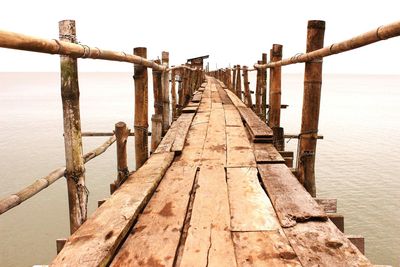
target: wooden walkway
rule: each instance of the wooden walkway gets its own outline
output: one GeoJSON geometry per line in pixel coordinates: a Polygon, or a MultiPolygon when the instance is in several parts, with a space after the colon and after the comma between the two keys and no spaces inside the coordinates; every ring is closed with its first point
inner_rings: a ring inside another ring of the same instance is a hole
{"type": "Polygon", "coordinates": [[[214,78],[207,77],[207,81],[197,92],[183,113],[173,124],[157,149],[143,166],[130,177],[68,240],[64,248],[53,262],[53,266],[226,266],[371,266],[369,262],[333,223],[328,219],[325,213],[299,183],[272,144],[272,131],[230,91],[214,78]]]}

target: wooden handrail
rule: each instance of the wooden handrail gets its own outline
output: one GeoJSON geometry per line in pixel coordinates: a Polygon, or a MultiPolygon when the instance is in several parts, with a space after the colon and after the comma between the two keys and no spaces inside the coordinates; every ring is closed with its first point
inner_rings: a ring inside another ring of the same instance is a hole
{"type": "MultiPolygon", "coordinates": [[[[26,200],[30,198],[47,187],[52,184],[60,178],[64,176],[65,171],[65,167],[61,167],[51,172],[46,176],[35,181],[35,182],[21,190],[2,199],[0,199],[0,214],[1,214],[20,204],[26,200]]],[[[85,154],[83,157],[85,163],[98,156],[105,152],[116,140],[115,134],[104,143],[100,146],[93,150],[85,154]]]]}
{"type": "Polygon", "coordinates": [[[90,47],[86,45],[56,40],[57,39],[45,39],[22,34],[8,31],[0,30],[0,47],[41,53],[65,55],[77,58],[87,58],[104,60],[125,62],[137,64],[160,71],[165,71],[168,67],[155,63],[154,61],[146,59],[142,57],[122,52],[118,52],[109,50],[105,50],[95,47],[90,47]]]}
{"type": "Polygon", "coordinates": [[[330,55],[337,54],[348,51],[380,41],[399,36],[400,34],[400,21],[398,21],[393,23],[378,27],[378,28],[354,37],[350,39],[324,47],[320,49],[304,54],[300,54],[290,58],[283,59],[279,61],[274,62],[270,62],[266,64],[255,64],[253,68],[262,69],[269,68],[313,61],[314,60],[319,60],[330,55]]]}

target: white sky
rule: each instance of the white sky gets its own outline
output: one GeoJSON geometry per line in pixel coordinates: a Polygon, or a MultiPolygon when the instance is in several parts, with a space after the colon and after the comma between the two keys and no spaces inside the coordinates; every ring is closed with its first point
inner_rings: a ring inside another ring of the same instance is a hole
{"type": "MultiPolygon", "coordinates": [[[[133,47],[145,45],[148,49],[148,57],[152,59],[160,57],[162,50],[170,51],[171,65],[184,63],[187,58],[210,54],[210,68],[239,64],[252,66],[260,57],[262,52],[268,52],[273,43],[283,44],[283,57],[290,57],[305,50],[307,20],[316,19],[326,20],[325,45],[341,41],[400,19],[400,0],[331,1],[313,0],[294,1],[284,0],[238,1],[234,0],[228,1],[209,0],[195,1],[172,0],[168,1],[125,1],[121,0],[107,1],[72,0],[68,1],[48,0],[3,0],[1,9],[0,29],[51,39],[58,38],[58,20],[75,19],[77,24],[77,34],[79,41],[84,44],[117,51],[132,52],[133,47]]],[[[400,36],[353,51],[326,58],[324,62],[324,73],[400,74],[400,36]]],[[[0,71],[59,71],[59,58],[55,56],[16,51],[0,48],[0,71]]],[[[127,63],[116,63],[86,59],[80,60],[79,67],[81,71],[132,71],[132,66],[127,63]]],[[[285,72],[303,72],[303,64],[283,68],[285,72]]]]}

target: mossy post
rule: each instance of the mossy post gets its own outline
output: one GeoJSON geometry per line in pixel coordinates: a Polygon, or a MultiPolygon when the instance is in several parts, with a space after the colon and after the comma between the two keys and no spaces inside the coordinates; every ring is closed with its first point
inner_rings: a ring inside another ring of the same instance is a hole
{"type": "MultiPolygon", "coordinates": [[[[134,64],[134,73],[135,95],[135,106],[134,123],[135,145],[135,155],[136,169],[140,168],[144,164],[148,157],[148,78],[147,67],[139,64],[134,64]]],[[[141,56],[139,57],[147,58],[147,49],[144,47],[135,47],[134,50],[134,55],[141,56]]]]}
{"type": "MultiPolygon", "coordinates": [[[[77,59],[67,56],[60,56],[61,70],[61,91],[63,110],[64,136],[66,167],[65,176],[67,180],[69,206],[70,228],[71,235],[83,224],[87,217],[87,211],[88,191],[85,185],[85,171],[82,147],[81,126],[80,114],[78,74],[77,59]]],[[[60,41],[76,43],[76,32],[75,21],[71,20],[64,20],[59,22],[59,27],[60,41]]]]}
{"type": "MultiPolygon", "coordinates": [[[[161,141],[162,137],[163,117],[163,111],[164,105],[163,105],[162,76],[162,72],[158,70],[152,69],[153,85],[154,107],[155,114],[151,117],[152,123],[152,127],[151,148],[151,152],[155,151],[161,141]]],[[[155,63],[160,64],[160,60],[155,60],[155,63]]]]}
{"type": "MultiPolygon", "coordinates": [[[[170,122],[170,100],[169,95],[170,97],[169,86],[169,77],[170,71],[166,70],[162,72],[162,95],[163,111],[162,115],[163,117],[162,132],[164,136],[165,134],[169,128],[170,122]]],[[[162,64],[167,67],[169,66],[169,53],[163,50],[162,55],[162,64]]]]}
{"type": "MultiPolygon", "coordinates": [[[[307,191],[314,197],[316,196],[315,173],[315,158],[318,130],[322,77],[322,57],[305,63],[304,88],[301,131],[300,135],[298,157],[298,176],[299,180],[304,186],[307,191]]],[[[324,42],[325,22],[323,21],[314,20],[308,22],[306,53],[319,49],[323,47],[324,42]]]]}

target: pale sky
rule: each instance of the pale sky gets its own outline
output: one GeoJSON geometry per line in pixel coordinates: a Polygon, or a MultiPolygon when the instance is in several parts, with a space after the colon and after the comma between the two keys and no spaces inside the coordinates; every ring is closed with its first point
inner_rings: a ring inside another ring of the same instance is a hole
{"type": "MultiPolygon", "coordinates": [[[[252,66],[261,56],[261,52],[268,52],[273,43],[283,44],[283,56],[286,58],[305,51],[305,45],[307,21],[311,19],[326,20],[325,46],[341,41],[400,19],[400,0],[332,1],[312,0],[296,1],[283,0],[267,1],[219,1],[215,0],[191,1],[125,1],[121,0],[107,1],[72,0],[68,1],[46,0],[6,0],[2,2],[0,21],[0,29],[51,39],[58,38],[58,21],[65,19],[76,19],[78,39],[81,43],[101,48],[132,53],[133,46],[147,46],[149,59],[160,57],[163,50],[169,51],[172,65],[184,63],[187,58],[210,54],[210,68],[227,66],[237,64],[252,66]]],[[[400,74],[400,36],[353,51],[324,59],[324,73],[400,74]]],[[[16,51],[0,48],[0,71],[59,71],[59,56],[16,51]]],[[[79,70],[84,71],[132,71],[132,66],[127,63],[115,63],[96,60],[84,59],[79,61],[79,70]]],[[[302,63],[297,65],[285,67],[283,71],[289,73],[301,73],[305,67],[302,63]]]]}

